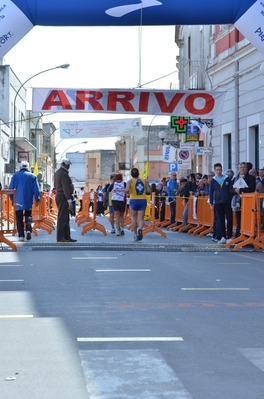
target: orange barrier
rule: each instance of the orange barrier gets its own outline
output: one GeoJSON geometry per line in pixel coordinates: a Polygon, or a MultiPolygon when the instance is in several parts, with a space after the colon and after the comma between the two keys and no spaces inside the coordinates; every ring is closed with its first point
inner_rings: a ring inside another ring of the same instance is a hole
{"type": "Polygon", "coordinates": [[[144,228],[142,233],[143,235],[147,234],[151,232],[156,232],[163,236],[164,238],[168,237],[166,235],[160,228],[156,227],[155,222],[155,202],[156,194],[154,193],[152,193],[151,202],[151,223],[149,227],[144,228]]]}
{"type": "Polygon", "coordinates": [[[16,231],[16,216],[15,209],[12,205],[10,198],[10,194],[13,194],[13,200],[16,204],[16,190],[10,190],[8,189],[0,191],[0,242],[4,243],[13,249],[13,251],[17,251],[16,245],[5,237],[5,234],[10,234],[15,235],[16,231]]]}
{"type": "MultiPolygon", "coordinates": [[[[168,228],[169,226],[168,231],[170,227],[169,224],[170,226],[170,214],[171,216],[170,207],[170,203],[166,203],[165,214],[165,219],[162,223],[161,221],[160,227],[164,227],[168,226],[168,228]]],[[[175,201],[175,208],[176,206],[176,199],[175,201]]],[[[175,216],[176,214],[176,207],[175,209],[175,216]]]]}
{"type": "MultiPolygon", "coordinates": [[[[81,234],[83,235],[88,231],[93,230],[91,229],[100,231],[105,235],[107,235],[106,231],[104,226],[96,221],[96,217],[97,199],[97,195],[98,194],[94,193],[94,207],[93,218],[84,226],[81,234]]],[[[83,202],[84,200],[84,194],[83,196],[83,202]]],[[[84,201],[83,204],[84,206],[84,201]]]]}
{"type": "Polygon", "coordinates": [[[40,195],[40,202],[38,206],[37,207],[35,201],[34,201],[32,209],[32,222],[33,224],[32,229],[32,233],[36,236],[38,235],[37,230],[37,229],[41,229],[46,231],[50,234],[51,234],[55,227],[56,221],[56,217],[55,215],[51,215],[50,211],[51,207],[51,201],[52,201],[49,195],[49,193],[45,192],[41,192],[40,195]]]}
{"type": "Polygon", "coordinates": [[[247,194],[243,193],[241,200],[241,224],[240,233],[242,234],[225,245],[228,249],[231,245],[235,245],[233,250],[236,251],[240,248],[247,245],[252,244],[255,249],[261,248],[264,249],[264,230],[262,229],[263,219],[263,206],[264,194],[250,193],[247,194]]]}
{"type": "Polygon", "coordinates": [[[184,227],[183,218],[183,213],[185,206],[185,199],[182,197],[177,196],[176,199],[176,206],[175,219],[175,223],[172,224],[167,227],[167,229],[168,231],[171,227],[173,231],[176,231],[184,227]]]}
{"type": "MultiPolygon", "coordinates": [[[[75,218],[75,220],[78,226],[80,226],[82,223],[89,222],[92,220],[89,213],[90,197],[90,196],[89,192],[85,192],[83,193],[82,202],[82,211],[77,214],[75,218]]],[[[96,211],[95,212],[96,214],[96,211]]]]}
{"type": "MultiPolygon", "coordinates": [[[[213,232],[213,230],[214,212],[211,210],[210,205],[208,202],[208,196],[201,196],[197,198],[196,203],[196,219],[192,219],[194,224],[196,221],[196,226],[192,228],[188,231],[188,234],[192,234],[194,235],[199,234],[199,238],[209,233],[213,232]]],[[[195,197],[192,196],[193,201],[195,197]]],[[[193,212],[194,214],[194,209],[193,212]]]]}

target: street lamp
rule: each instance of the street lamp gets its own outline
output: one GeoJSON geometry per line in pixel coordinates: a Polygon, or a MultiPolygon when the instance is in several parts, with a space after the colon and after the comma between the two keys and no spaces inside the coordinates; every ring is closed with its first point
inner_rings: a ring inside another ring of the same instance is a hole
{"type": "Polygon", "coordinates": [[[61,68],[63,69],[67,69],[69,66],[69,64],[63,64],[58,66],[41,71],[35,74],[26,80],[19,88],[16,92],[14,99],[13,112],[14,110],[14,130],[13,139],[14,163],[14,167],[13,171],[15,174],[16,168],[16,100],[18,95],[20,91],[25,85],[28,81],[39,75],[52,70],[61,68]]]}
{"type": "Polygon", "coordinates": [[[164,131],[160,131],[158,135],[162,142],[162,145],[164,145],[164,143],[168,145],[170,145],[176,148],[180,147],[179,146],[179,140],[175,141],[163,141],[166,139],[167,135],[168,134],[164,131]]]}
{"type": "Polygon", "coordinates": [[[150,143],[150,131],[152,124],[152,123],[157,116],[156,114],[152,119],[150,123],[148,128],[147,141],[147,162],[149,166],[149,159],[150,143]]]}
{"type": "Polygon", "coordinates": [[[87,141],[82,141],[84,142],[76,143],[70,146],[65,150],[63,152],[61,156],[60,160],[62,160],[65,153],[67,153],[68,150],[74,146],[82,144],[87,144],[87,141]]]}

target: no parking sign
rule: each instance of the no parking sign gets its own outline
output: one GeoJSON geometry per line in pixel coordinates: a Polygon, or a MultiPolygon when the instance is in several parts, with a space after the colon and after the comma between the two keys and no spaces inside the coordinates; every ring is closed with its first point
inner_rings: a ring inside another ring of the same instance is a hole
{"type": "Polygon", "coordinates": [[[178,168],[181,169],[192,169],[191,158],[191,154],[189,150],[186,150],[178,149],[177,155],[178,159],[178,168]]]}

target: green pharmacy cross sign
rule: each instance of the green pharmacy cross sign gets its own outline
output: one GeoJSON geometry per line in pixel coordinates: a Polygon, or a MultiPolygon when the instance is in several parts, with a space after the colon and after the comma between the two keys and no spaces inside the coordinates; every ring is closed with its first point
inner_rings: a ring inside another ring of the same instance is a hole
{"type": "Polygon", "coordinates": [[[175,128],[175,133],[186,133],[187,131],[187,125],[189,122],[189,120],[190,118],[186,116],[171,116],[170,123],[171,121],[171,128],[175,128]]]}

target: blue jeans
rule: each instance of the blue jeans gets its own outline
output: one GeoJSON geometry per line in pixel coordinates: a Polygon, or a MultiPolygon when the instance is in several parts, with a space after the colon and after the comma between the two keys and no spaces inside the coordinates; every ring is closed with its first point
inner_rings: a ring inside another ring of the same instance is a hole
{"type": "Polygon", "coordinates": [[[175,200],[171,202],[170,203],[170,224],[174,224],[175,222],[175,208],[176,202],[175,200]]]}
{"type": "Polygon", "coordinates": [[[183,221],[184,225],[187,225],[188,223],[188,201],[185,205],[185,207],[183,213],[183,221]]]}

